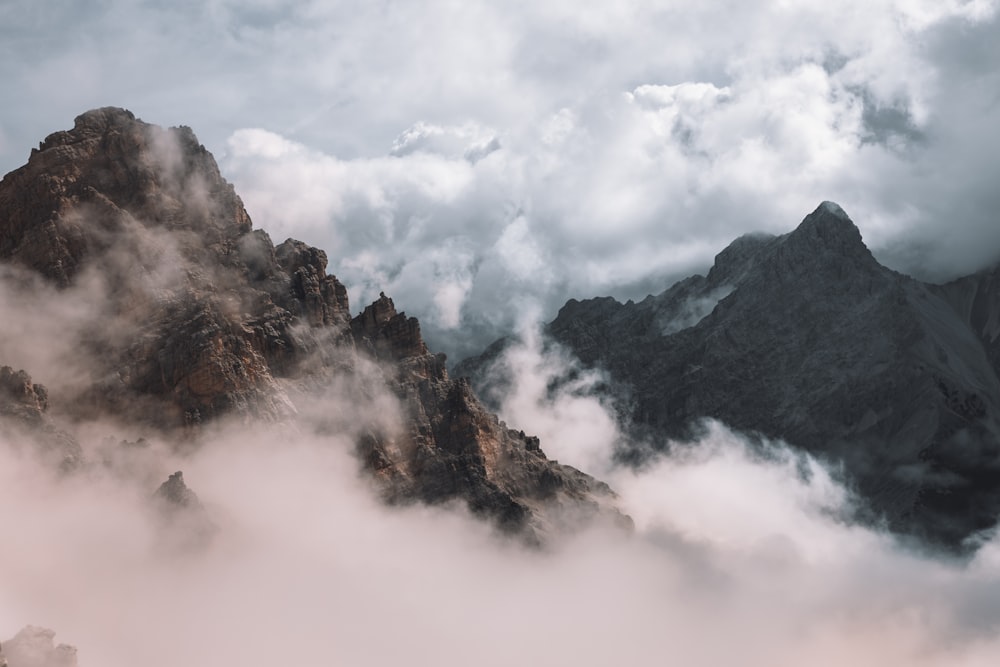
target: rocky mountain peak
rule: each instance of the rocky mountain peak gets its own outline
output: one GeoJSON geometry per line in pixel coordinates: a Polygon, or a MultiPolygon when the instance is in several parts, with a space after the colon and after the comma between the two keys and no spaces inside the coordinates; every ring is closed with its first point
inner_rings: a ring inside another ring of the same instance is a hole
{"type": "Polygon", "coordinates": [[[197,259],[209,252],[225,264],[237,239],[250,231],[250,219],[231,185],[223,179],[215,161],[189,128],[163,128],[140,121],[124,109],[102,108],[78,116],[73,129],[50,134],[31,155],[27,164],[5,176],[0,187],[0,208],[6,216],[0,224],[0,255],[37,271],[65,287],[88,259],[103,253],[123,237],[119,232],[130,226],[189,231],[189,237],[178,239],[177,250],[186,257],[197,259]]]}
{"type": "Polygon", "coordinates": [[[381,293],[380,298],[365,308],[361,314],[352,320],[351,329],[359,343],[366,345],[375,356],[399,360],[428,355],[428,350],[421,336],[419,323],[416,318],[408,317],[402,312],[397,312],[392,299],[381,293]]]}
{"type": "MultiPolygon", "coordinates": [[[[79,444],[47,422],[43,410],[52,403],[68,429],[105,416],[157,434],[171,442],[209,446],[203,425],[227,416],[245,422],[290,422],[335,382],[352,387],[357,401],[380,399],[396,408],[377,418],[360,414],[355,422],[336,426],[355,441],[360,461],[391,502],[466,502],[473,511],[498,522],[505,530],[530,532],[535,539],[552,507],[579,507],[584,514],[620,517],[608,486],[545,457],[537,440],[507,427],[485,409],[466,383],[449,378],[443,355],[431,354],[422,338],[418,320],[401,312],[385,294],[352,319],[345,286],[329,273],[327,253],[290,238],[276,247],[264,230],[255,231],[239,197],[189,128],[163,128],[145,123],[124,109],[102,108],[77,116],[73,129],[49,135],[23,166],[0,180],[0,261],[19,282],[8,289],[34,290],[20,301],[69,300],[83,290],[95,305],[66,333],[80,382],[48,393],[20,371],[0,369],[0,429],[47,429],[49,448],[71,462],[81,459],[79,444]]],[[[175,524],[189,527],[181,533],[210,537],[213,527],[178,471],[155,494],[173,534],[175,524]]]]}
{"type": "Polygon", "coordinates": [[[806,216],[797,228],[787,236],[786,244],[804,252],[842,257],[861,258],[874,260],[863,241],[859,229],[843,209],[836,203],[824,200],[813,212],[806,216]]]}
{"type": "Polygon", "coordinates": [[[207,544],[219,529],[211,519],[208,512],[196,494],[186,484],[181,471],[177,471],[169,476],[159,487],[153,495],[153,505],[158,512],[164,548],[187,550],[196,549],[207,544]]]}
{"type": "MultiPolygon", "coordinates": [[[[587,365],[600,367],[610,379],[602,390],[621,406],[624,427],[635,432],[637,443],[699,439],[704,418],[716,419],[739,431],[781,440],[841,467],[870,513],[893,529],[950,549],[960,549],[979,531],[995,528],[1000,512],[1000,316],[997,309],[1000,284],[995,272],[980,273],[943,286],[925,284],[881,266],[868,250],[851,218],[834,202],[823,202],[790,233],[777,237],[743,236],[720,253],[708,278],[691,276],[644,302],[621,304],[607,298],[567,303],[546,331],[587,365]]],[[[639,446],[626,455],[646,456],[639,446]]],[[[462,367],[477,368],[475,359],[462,367]]]]}
{"type": "Polygon", "coordinates": [[[786,281],[813,280],[839,282],[859,273],[870,274],[881,268],[864,243],[858,228],[841,206],[831,201],[824,201],[791,232],[779,237],[762,233],[752,233],[739,237],[717,255],[707,278],[706,287],[714,289],[724,285],[736,286],[748,278],[752,281],[782,282],[786,281]]]}
{"type": "Polygon", "coordinates": [[[182,471],[178,471],[168,476],[167,480],[160,485],[155,494],[155,497],[171,505],[181,508],[200,506],[200,502],[196,495],[186,484],[184,480],[182,471]]]}
{"type": "Polygon", "coordinates": [[[46,151],[57,146],[69,145],[83,140],[101,137],[113,131],[122,132],[139,122],[133,113],[125,109],[114,107],[104,107],[87,111],[74,118],[74,126],[72,130],[52,133],[41,142],[36,152],[46,151]]]}

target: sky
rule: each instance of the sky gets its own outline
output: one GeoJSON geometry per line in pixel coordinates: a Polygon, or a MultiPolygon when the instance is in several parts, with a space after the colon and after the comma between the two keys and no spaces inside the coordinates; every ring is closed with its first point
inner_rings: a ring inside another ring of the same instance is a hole
{"type": "Polygon", "coordinates": [[[156,1],[112,0],[0,1],[0,172],[20,166],[36,143],[89,107],[124,106],[149,123],[191,126],[236,186],[256,224],[279,241],[290,235],[325,249],[358,310],[384,290],[409,314],[418,316],[433,347],[458,358],[477,351],[527,316],[550,320],[565,299],[609,295],[625,300],[659,292],[681,277],[709,269],[714,255],[743,232],[788,232],[823,199],[841,203],[883,263],[927,280],[943,281],[1000,261],[999,195],[993,179],[1000,160],[1000,29],[997,0],[812,0],[564,2],[257,0],[156,1]]]}

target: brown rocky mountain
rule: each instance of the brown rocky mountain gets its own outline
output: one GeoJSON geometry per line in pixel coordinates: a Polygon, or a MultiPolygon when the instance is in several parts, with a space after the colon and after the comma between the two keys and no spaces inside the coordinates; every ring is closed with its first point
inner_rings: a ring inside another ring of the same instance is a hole
{"type": "MultiPolygon", "coordinates": [[[[0,181],[0,256],[8,289],[100,294],[94,313],[70,333],[75,380],[46,394],[23,373],[5,369],[0,377],[0,415],[19,428],[41,423],[47,403],[57,404],[61,426],[71,431],[76,423],[104,416],[182,439],[200,441],[201,425],[224,416],[249,421],[290,419],[302,401],[316,400],[333,380],[352,387],[360,401],[382,392],[394,396],[404,416],[398,423],[364,422],[360,415],[353,425],[361,461],[393,502],[459,500],[506,529],[537,539],[558,514],[580,518],[603,516],[628,523],[614,508],[614,495],[606,485],[545,457],[536,439],[509,428],[483,407],[466,381],[449,378],[443,356],[428,352],[417,321],[398,311],[385,295],[352,319],[345,287],[327,272],[327,254],[290,238],[276,247],[264,231],[255,230],[238,196],[188,127],[165,129],[142,122],[123,109],[103,108],[78,116],[73,129],[47,137],[26,163],[0,181]]],[[[19,367],[18,359],[2,360],[19,367]]]]}
{"type": "MultiPolygon", "coordinates": [[[[703,418],[713,418],[749,435],[783,440],[833,464],[866,503],[865,513],[896,531],[948,548],[962,548],[965,540],[996,525],[1000,507],[1000,269],[968,277],[943,286],[924,283],[882,267],[867,249],[855,224],[838,205],[825,201],[791,233],[780,236],[747,235],[723,250],[706,276],[695,275],[637,303],[604,298],[568,302],[547,327],[548,336],[572,351],[585,365],[605,369],[609,381],[601,390],[617,402],[622,421],[641,445],[622,452],[623,457],[634,461],[673,441],[697,440],[703,418]]],[[[500,358],[502,341],[480,358],[463,362],[456,371],[484,380],[492,360],[500,358]]],[[[488,397],[489,382],[477,382],[488,397]]]]}

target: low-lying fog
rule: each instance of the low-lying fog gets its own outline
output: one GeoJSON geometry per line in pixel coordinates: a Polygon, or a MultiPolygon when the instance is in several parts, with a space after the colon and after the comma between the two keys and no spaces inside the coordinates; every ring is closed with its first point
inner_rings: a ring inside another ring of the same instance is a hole
{"type": "MultiPolygon", "coordinates": [[[[332,390],[316,409],[303,409],[297,424],[266,427],[222,423],[205,432],[201,448],[183,455],[158,440],[73,476],[54,473],[12,441],[0,448],[0,523],[3,527],[0,633],[9,638],[27,623],[56,629],[56,641],[77,645],[81,667],[209,665],[613,665],[994,665],[1000,653],[1000,545],[989,539],[969,563],[940,560],[903,547],[884,534],[840,520],[852,498],[821,466],[776,444],[768,457],[753,452],[738,436],[717,423],[701,444],[637,472],[613,467],[609,459],[619,433],[608,410],[588,394],[588,375],[555,396],[546,396],[546,382],[569,362],[555,353],[542,354],[536,336],[506,355],[516,379],[501,414],[511,424],[540,436],[547,455],[578,466],[612,483],[637,525],[631,538],[597,529],[532,550],[498,536],[460,508],[388,508],[379,503],[352,456],[349,436],[315,434],[314,414],[352,414],[351,398],[332,390]],[[152,492],[172,471],[180,469],[220,530],[205,547],[191,546],[180,525],[164,525],[149,502],[152,492]]],[[[109,445],[99,434],[119,427],[94,423],[82,438],[91,461],[105,460],[109,445]]]]}

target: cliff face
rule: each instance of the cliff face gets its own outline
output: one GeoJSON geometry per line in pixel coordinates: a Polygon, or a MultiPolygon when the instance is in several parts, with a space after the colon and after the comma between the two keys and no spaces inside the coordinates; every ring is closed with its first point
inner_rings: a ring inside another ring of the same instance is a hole
{"type": "MultiPolygon", "coordinates": [[[[507,428],[483,408],[466,383],[450,380],[442,358],[428,352],[416,320],[398,312],[386,296],[352,319],[345,287],[327,272],[327,254],[290,238],[276,247],[264,231],[255,230],[238,196],[220,174],[214,160],[188,128],[163,129],[143,122],[124,109],[104,108],[78,116],[73,129],[48,136],[23,166],[0,181],[0,258],[19,279],[35,275],[64,290],[90,286],[105,296],[100,315],[79,331],[75,342],[89,372],[84,382],[61,395],[66,424],[106,415],[169,435],[191,438],[204,422],[223,416],[272,421],[287,419],[297,411],[290,390],[316,387],[339,376],[350,376],[365,391],[395,395],[405,415],[402,426],[389,431],[382,426],[355,424],[362,460],[390,500],[439,502],[456,499],[514,531],[543,528],[551,511],[618,517],[609,488],[575,470],[545,459],[536,440],[507,428]]],[[[0,411],[24,422],[39,421],[47,399],[25,376],[5,369],[0,411]]]]}
{"type": "MultiPolygon", "coordinates": [[[[548,334],[576,354],[585,364],[605,368],[611,380],[605,390],[618,401],[622,419],[639,439],[662,447],[668,439],[685,441],[699,437],[699,420],[715,418],[738,430],[784,441],[843,467],[848,481],[868,503],[875,518],[886,517],[891,528],[952,548],[977,531],[993,526],[1000,515],[1000,370],[998,363],[1000,284],[995,271],[940,286],[925,284],[880,266],[863,243],[858,229],[838,205],[825,201],[792,232],[783,236],[749,235],[736,240],[718,255],[708,276],[694,276],[640,302],[623,304],[609,298],[567,302],[547,328],[548,334]]],[[[476,376],[488,360],[467,362],[462,369],[476,376]]],[[[642,450],[622,452],[633,461],[642,450]]]]}
{"type": "Polygon", "coordinates": [[[467,499],[472,510],[496,514],[502,525],[515,527],[528,522],[540,535],[552,529],[553,519],[570,524],[593,515],[604,515],[626,527],[630,520],[617,514],[611,506],[614,495],[606,485],[570,467],[548,460],[537,439],[509,428],[481,404],[466,379],[451,380],[446,369],[444,356],[429,353],[420,337],[418,321],[396,312],[393,301],[384,295],[350,323],[359,346],[389,368],[387,381],[404,406],[407,430],[394,436],[372,432],[363,441],[364,455],[369,467],[378,473],[388,497],[394,501],[415,497],[431,504],[458,497],[467,499]]]}
{"type": "MultiPolygon", "coordinates": [[[[77,397],[79,413],[127,415],[170,428],[233,411],[276,418],[288,407],[270,372],[269,357],[280,356],[289,346],[290,306],[300,304],[283,284],[311,273],[325,276],[325,259],[320,252],[302,259],[291,252],[282,266],[266,235],[251,232],[250,219],[231,186],[222,179],[214,161],[187,128],[164,130],[137,120],[121,109],[100,109],[79,116],[73,130],[50,135],[31,156],[27,165],[7,175],[0,185],[0,258],[40,274],[63,288],[85,279],[110,296],[99,330],[81,332],[81,350],[98,361],[91,390],[77,397]]],[[[329,304],[345,323],[346,304],[327,294],[329,304]]],[[[313,299],[301,299],[301,310],[321,308],[313,299]]]]}

